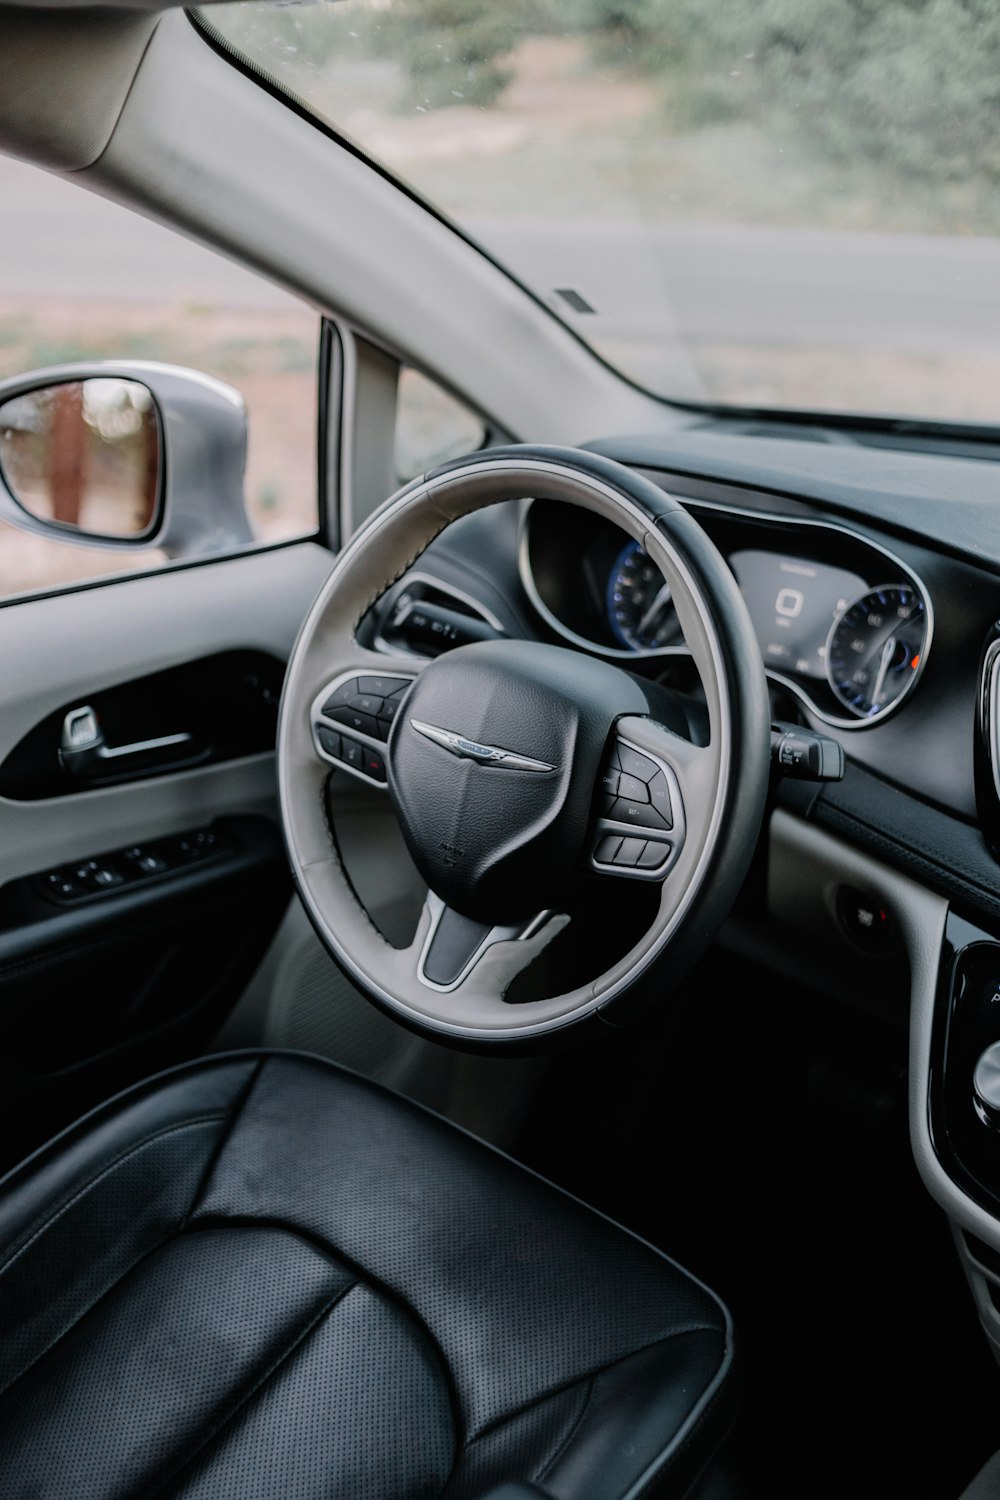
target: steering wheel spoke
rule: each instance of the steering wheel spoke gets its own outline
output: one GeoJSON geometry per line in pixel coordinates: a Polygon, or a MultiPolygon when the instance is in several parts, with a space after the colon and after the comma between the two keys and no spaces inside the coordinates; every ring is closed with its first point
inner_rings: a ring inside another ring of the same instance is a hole
{"type": "Polygon", "coordinates": [[[387,790],[387,760],[389,740],[398,712],[422,664],[417,658],[394,656],[378,660],[379,670],[372,671],[371,653],[364,653],[370,659],[359,665],[346,667],[329,679],[315,696],[310,707],[310,721],[314,749],[320,759],[382,790],[387,790]]]}
{"type": "Polygon", "coordinates": [[[692,823],[699,826],[705,814],[714,779],[709,751],[691,743],[650,718],[631,715],[619,719],[603,765],[598,797],[598,813],[588,846],[590,867],[600,873],[625,878],[662,882],[679,860],[692,823]]]}
{"type": "Polygon", "coordinates": [[[568,921],[568,917],[550,910],[543,910],[519,922],[497,925],[478,922],[457,912],[429,890],[425,905],[426,921],[419,924],[420,939],[415,946],[417,978],[424,987],[442,994],[482,992],[501,996],[513,980],[538,954],[568,921]]]}

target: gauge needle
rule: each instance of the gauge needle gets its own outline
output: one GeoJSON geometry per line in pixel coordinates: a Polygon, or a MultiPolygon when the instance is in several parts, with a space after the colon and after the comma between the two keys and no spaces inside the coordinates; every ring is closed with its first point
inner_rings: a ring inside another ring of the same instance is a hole
{"type": "Polygon", "coordinates": [[[636,636],[640,636],[657,614],[670,600],[672,596],[669,584],[664,583],[643,615],[635,629],[636,636]]]}
{"type": "Polygon", "coordinates": [[[883,647],[879,669],[874,687],[871,696],[871,703],[877,707],[883,683],[895,650],[895,639],[891,634],[885,642],[883,647]]]}

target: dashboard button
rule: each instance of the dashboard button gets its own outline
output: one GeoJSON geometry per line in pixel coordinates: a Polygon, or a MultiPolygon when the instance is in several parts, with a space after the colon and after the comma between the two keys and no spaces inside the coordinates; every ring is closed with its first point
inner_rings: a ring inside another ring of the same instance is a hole
{"type": "Polygon", "coordinates": [[[171,867],[167,860],[153,850],[146,849],[141,846],[136,846],[126,851],[125,857],[130,868],[130,874],[135,873],[145,875],[164,873],[171,867]]]}
{"type": "Polygon", "coordinates": [[[400,704],[400,699],[391,697],[384,699],[382,708],[378,712],[377,718],[387,725],[391,725],[398,711],[400,704]]]}
{"type": "Polygon", "coordinates": [[[380,752],[364,746],[360,768],[366,776],[379,782],[386,782],[386,768],[384,759],[380,752]]]}
{"type": "Polygon", "coordinates": [[[648,789],[650,800],[653,808],[659,815],[666,829],[673,829],[673,811],[668,786],[663,772],[658,768],[655,775],[649,784],[648,789]]]}
{"type": "Polygon", "coordinates": [[[375,717],[350,706],[337,706],[327,715],[332,719],[359,733],[363,733],[374,738],[378,737],[377,721],[375,717]]]}
{"type": "Polygon", "coordinates": [[[657,767],[654,761],[628,746],[619,742],[617,746],[618,760],[622,770],[644,782],[649,782],[657,772],[657,767]]]}
{"type": "Polygon", "coordinates": [[[841,922],[849,937],[859,946],[871,952],[881,951],[891,946],[895,940],[895,925],[890,910],[880,902],[859,889],[849,886],[841,886],[837,896],[837,907],[841,922]]]}
{"type": "Polygon", "coordinates": [[[594,851],[594,859],[599,862],[609,864],[615,862],[615,856],[623,841],[622,835],[605,835],[598,843],[594,851]]]}
{"type": "Polygon", "coordinates": [[[342,683],[325,701],[322,706],[322,712],[331,717],[333,710],[348,703],[359,691],[359,680],[355,678],[342,683]]]}
{"type": "Polygon", "coordinates": [[[656,869],[666,862],[671,852],[672,847],[670,843],[655,841],[648,841],[645,845],[642,853],[637,862],[638,868],[649,869],[656,869]]]}
{"type": "Polygon", "coordinates": [[[993,1042],[982,1052],[975,1066],[973,1081],[974,1093],[982,1116],[995,1127],[1000,1123],[1000,1042],[993,1042]]]}
{"type": "Polygon", "coordinates": [[[646,842],[640,838],[626,837],[621,840],[620,846],[613,859],[613,864],[621,866],[636,866],[646,847],[646,842]]]}
{"type": "Polygon", "coordinates": [[[647,783],[630,774],[623,773],[619,779],[618,796],[633,802],[648,802],[650,798],[647,783]]]}
{"type": "Polygon", "coordinates": [[[316,730],[319,743],[324,751],[335,758],[339,759],[341,739],[338,733],[322,725],[317,725],[316,730]]]}
{"type": "Polygon", "coordinates": [[[357,681],[356,691],[362,694],[385,698],[395,694],[399,694],[411,685],[411,679],[385,676],[362,676],[357,681]]]}
{"type": "Polygon", "coordinates": [[[621,774],[615,767],[609,767],[602,777],[602,786],[605,793],[612,798],[617,797],[618,793],[621,774]]]}
{"type": "Polygon", "coordinates": [[[360,742],[350,738],[346,735],[341,737],[341,749],[340,758],[342,762],[356,769],[361,769],[363,748],[360,742]]]}
{"type": "Polygon", "coordinates": [[[667,828],[667,825],[657,811],[648,803],[636,803],[623,798],[617,798],[606,815],[616,821],[649,828],[667,828]]]}
{"type": "Polygon", "coordinates": [[[360,693],[351,698],[348,707],[375,718],[381,712],[383,705],[383,697],[360,693]]]}

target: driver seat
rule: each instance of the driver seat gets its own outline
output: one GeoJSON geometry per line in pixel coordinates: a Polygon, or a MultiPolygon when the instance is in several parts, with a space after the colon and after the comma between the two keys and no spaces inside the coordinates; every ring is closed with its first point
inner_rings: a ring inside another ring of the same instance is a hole
{"type": "Polygon", "coordinates": [[[588,1500],[688,1495],[708,1468],[731,1423],[731,1320],[718,1299],[680,1267],[621,1228],[441,1118],[321,1059],[294,1052],[238,1052],[183,1066],[138,1085],[95,1111],[23,1163],[0,1184],[0,1494],[7,1500],[154,1500],[465,1500],[492,1495],[588,1500]]]}

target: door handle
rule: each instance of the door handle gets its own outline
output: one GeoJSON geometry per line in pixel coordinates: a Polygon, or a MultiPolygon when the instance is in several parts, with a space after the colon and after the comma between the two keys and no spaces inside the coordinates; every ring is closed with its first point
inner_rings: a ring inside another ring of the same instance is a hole
{"type": "Polygon", "coordinates": [[[189,764],[202,760],[208,753],[206,748],[198,746],[190,733],[182,732],[115,747],[108,746],[95,709],[87,705],[72,710],[64,717],[59,748],[59,760],[63,768],[84,779],[95,780],[122,779],[139,773],[189,764]]]}

